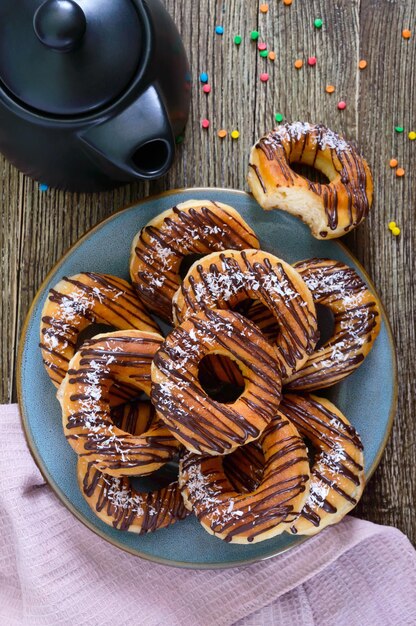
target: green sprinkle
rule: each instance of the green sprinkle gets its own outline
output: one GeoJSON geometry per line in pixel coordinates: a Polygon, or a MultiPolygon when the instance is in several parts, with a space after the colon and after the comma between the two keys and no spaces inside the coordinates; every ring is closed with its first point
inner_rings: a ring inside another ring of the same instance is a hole
{"type": "Polygon", "coordinates": [[[260,56],[264,58],[268,56],[268,50],[261,50],[259,54],[260,54],[260,56]]]}
{"type": "Polygon", "coordinates": [[[259,32],[254,30],[252,32],[251,30],[250,36],[251,40],[256,41],[259,37],[259,32]]]}
{"type": "Polygon", "coordinates": [[[319,29],[321,28],[323,24],[323,20],[319,18],[317,18],[314,20],[314,24],[315,28],[319,29]]]}
{"type": "Polygon", "coordinates": [[[279,113],[277,113],[276,112],[275,117],[276,122],[280,122],[279,123],[283,121],[283,115],[279,113]]]}
{"type": "Polygon", "coordinates": [[[234,42],[236,45],[240,45],[242,41],[242,37],[240,35],[236,35],[234,38],[234,42]]]}
{"type": "Polygon", "coordinates": [[[396,126],[395,129],[396,132],[398,133],[402,133],[404,132],[404,128],[400,126],[396,126]]]}

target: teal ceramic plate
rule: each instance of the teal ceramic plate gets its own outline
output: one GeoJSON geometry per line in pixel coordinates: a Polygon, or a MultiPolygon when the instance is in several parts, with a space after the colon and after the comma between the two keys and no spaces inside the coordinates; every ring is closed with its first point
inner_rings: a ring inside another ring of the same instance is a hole
{"type": "MultiPolygon", "coordinates": [[[[80,521],[109,542],[138,556],[161,563],[178,566],[199,568],[232,567],[267,558],[285,551],[305,539],[284,534],[261,543],[247,546],[227,544],[205,532],[194,517],[190,518],[170,528],[145,536],[114,530],[96,518],[80,494],[76,480],[76,456],[66,441],[62,429],[59,405],[52,385],[43,367],[38,342],[41,311],[48,291],[62,276],[85,271],[103,272],[128,278],[129,253],[132,240],[137,231],[156,215],[174,205],[190,199],[212,199],[233,205],[255,230],[261,240],[263,248],[290,262],[317,256],[336,259],[355,267],[365,280],[370,281],[362,268],[341,243],[313,240],[308,228],[295,218],[279,211],[264,212],[252,197],[242,192],[223,189],[191,189],[177,191],[148,199],[114,215],[97,226],[76,243],[50,273],[39,291],[26,320],[19,352],[18,383],[20,405],[24,428],[31,451],[45,478],[60,499],[80,521]]],[[[395,352],[388,321],[383,311],[383,322],[380,334],[370,355],[354,374],[325,393],[346,415],[361,434],[365,448],[367,478],[371,475],[379,461],[390,431],[396,402],[396,375],[395,352]]]]}

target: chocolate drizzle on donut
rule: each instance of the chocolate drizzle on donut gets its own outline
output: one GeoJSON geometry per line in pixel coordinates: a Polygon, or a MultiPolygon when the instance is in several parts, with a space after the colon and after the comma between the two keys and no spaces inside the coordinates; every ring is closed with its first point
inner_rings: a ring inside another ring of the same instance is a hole
{"type": "Polygon", "coordinates": [[[171,332],[155,356],[152,368],[152,390],[151,397],[158,413],[178,439],[188,448],[199,453],[223,454],[231,452],[234,448],[258,437],[272,418],[280,401],[281,382],[279,364],[272,348],[265,340],[257,328],[238,314],[229,311],[207,310],[189,318],[171,332]],[[240,397],[232,404],[221,404],[210,397],[202,388],[198,380],[198,369],[200,361],[210,353],[224,355],[236,361],[243,374],[246,388],[240,397]]]}
{"type": "MultiPolygon", "coordinates": [[[[295,519],[299,514],[306,496],[306,488],[309,481],[307,456],[305,446],[293,426],[285,419],[276,418],[268,426],[261,438],[261,445],[265,458],[264,471],[260,484],[251,492],[237,493],[224,473],[222,458],[185,454],[180,466],[180,485],[185,498],[191,505],[200,522],[212,532],[228,542],[249,543],[263,538],[275,536],[287,528],[284,524],[295,519]]],[[[226,462],[232,464],[232,456],[226,462]]]]}
{"type": "MultiPolygon", "coordinates": [[[[356,504],[364,486],[363,475],[363,448],[359,435],[353,427],[339,411],[334,412],[335,407],[325,400],[312,396],[299,396],[286,394],[279,408],[279,415],[290,420],[296,427],[301,435],[309,439],[318,451],[312,465],[310,493],[299,520],[291,527],[291,533],[312,534],[313,530],[309,525],[316,528],[320,526],[324,514],[344,516],[356,504]]],[[[335,522],[327,519],[325,525],[335,522]]]]}
{"type": "Polygon", "coordinates": [[[285,380],[285,386],[292,390],[311,390],[330,386],[352,373],[362,362],[371,349],[380,329],[380,315],[377,303],[364,282],[355,270],[337,261],[322,259],[311,259],[294,265],[311,291],[315,303],[330,308],[334,316],[334,331],[332,337],[310,356],[308,360],[300,369],[285,380]]]}
{"type": "Polygon", "coordinates": [[[181,262],[186,255],[203,254],[230,248],[234,249],[257,248],[259,244],[257,237],[235,210],[223,204],[210,201],[192,201],[173,207],[170,211],[156,218],[143,228],[135,239],[130,268],[132,281],[140,296],[150,309],[165,319],[172,320],[172,299],[181,282],[179,272],[181,262]]]}

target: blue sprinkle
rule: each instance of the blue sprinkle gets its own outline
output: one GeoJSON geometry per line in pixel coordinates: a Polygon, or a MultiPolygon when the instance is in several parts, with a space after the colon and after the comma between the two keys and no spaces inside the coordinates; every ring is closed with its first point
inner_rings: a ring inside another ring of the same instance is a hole
{"type": "Polygon", "coordinates": [[[49,188],[49,186],[47,184],[41,183],[39,185],[39,190],[42,192],[46,192],[49,188]]]}
{"type": "Polygon", "coordinates": [[[215,30],[216,34],[221,35],[224,33],[224,28],[221,26],[216,26],[215,30]]]}
{"type": "Polygon", "coordinates": [[[207,83],[208,81],[208,74],[206,72],[202,72],[200,75],[200,79],[201,83],[207,83]]]}

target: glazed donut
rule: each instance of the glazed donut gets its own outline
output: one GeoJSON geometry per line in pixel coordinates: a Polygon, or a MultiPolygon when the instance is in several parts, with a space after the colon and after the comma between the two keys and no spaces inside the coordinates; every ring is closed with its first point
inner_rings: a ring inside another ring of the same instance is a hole
{"type": "Polygon", "coordinates": [[[190,317],[171,332],[155,356],[152,366],[152,387],[151,398],[159,416],[167,425],[172,433],[187,449],[200,454],[227,454],[237,447],[258,438],[275,414],[281,398],[281,375],[274,349],[266,341],[256,327],[234,311],[207,310],[190,317]],[[222,404],[211,398],[203,389],[198,379],[199,362],[207,355],[212,353],[227,356],[239,366],[245,381],[245,388],[242,394],[234,403],[222,404]]]}
{"type": "Polygon", "coordinates": [[[286,388],[292,390],[313,390],[331,386],[338,382],[356,370],[369,353],[380,330],[381,320],[380,312],[374,296],[355,270],[338,261],[322,259],[311,259],[294,265],[311,291],[315,304],[324,305],[332,311],[334,318],[334,328],[331,338],[315,351],[300,369],[283,381],[286,388]]]}
{"type": "Polygon", "coordinates": [[[181,282],[180,268],[183,258],[190,255],[201,255],[229,248],[235,249],[258,248],[259,244],[257,237],[235,209],[225,204],[208,200],[190,200],[162,213],[149,222],[135,237],[132,247],[130,266],[131,279],[140,297],[150,309],[165,320],[172,321],[172,299],[181,282]]]}
{"type": "MultiPolygon", "coordinates": [[[[69,277],[64,277],[54,288],[50,290],[42,311],[40,333],[40,345],[45,368],[55,386],[58,388],[66,374],[69,362],[75,353],[80,333],[91,324],[95,323],[108,325],[120,330],[133,328],[145,331],[158,332],[158,327],[148,314],[132,288],[126,281],[118,277],[89,272],[85,272],[69,277]]],[[[124,402],[129,394],[120,397],[120,401],[124,402]]]]}
{"type": "Polygon", "coordinates": [[[359,435],[341,412],[329,400],[311,395],[302,396],[285,394],[278,412],[282,419],[289,419],[296,427],[301,435],[309,440],[316,450],[311,471],[311,479],[309,496],[299,518],[292,523],[289,529],[292,534],[313,535],[329,525],[339,522],[357,503],[364,489],[364,465],[363,448],[359,435]]]}
{"type": "Polygon", "coordinates": [[[151,473],[173,458],[178,452],[179,444],[163,424],[157,421],[149,430],[138,437],[117,428],[111,420],[110,398],[114,381],[122,384],[126,383],[150,395],[151,381],[150,377],[151,363],[155,354],[164,341],[159,334],[130,330],[99,335],[85,343],[70,361],[68,372],[58,391],[58,398],[61,404],[64,433],[69,443],[78,455],[93,463],[98,470],[114,476],[144,475],[151,473]]]}
{"type": "Polygon", "coordinates": [[[266,210],[279,209],[286,211],[302,219],[310,228],[313,236],[319,239],[327,239],[340,237],[361,223],[368,213],[372,203],[373,185],[371,172],[366,162],[359,154],[353,145],[323,125],[312,125],[308,123],[296,122],[279,126],[257,142],[251,151],[247,181],[253,194],[260,205],[266,210]],[[292,162],[312,166],[327,176],[330,182],[326,184],[314,183],[295,172],[291,167],[292,162]]]}
{"type": "Polygon", "coordinates": [[[306,448],[295,427],[286,419],[274,418],[262,435],[260,441],[265,460],[265,467],[261,482],[254,491],[246,493],[237,492],[225,474],[223,466],[225,458],[220,456],[212,457],[186,453],[180,462],[179,481],[186,508],[192,509],[203,526],[208,532],[228,542],[244,544],[263,541],[281,533],[299,516],[309,492],[309,464],[306,448]]]}
{"type": "Polygon", "coordinates": [[[105,523],[117,529],[142,534],[165,528],[180,520],[184,519],[190,514],[185,507],[177,482],[152,492],[139,492],[133,489],[129,477],[116,477],[105,474],[96,469],[86,458],[79,457],[77,467],[78,483],[83,496],[94,513],[105,523]]]}
{"type": "Polygon", "coordinates": [[[211,308],[224,309],[234,308],[248,299],[258,300],[271,311],[277,320],[280,331],[275,339],[274,344],[284,378],[301,367],[315,347],[317,339],[317,324],[315,308],[311,294],[301,277],[290,265],[271,254],[260,250],[252,250],[238,251],[229,250],[211,254],[193,264],[173,299],[174,320],[179,323],[195,312],[211,308]]]}

